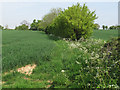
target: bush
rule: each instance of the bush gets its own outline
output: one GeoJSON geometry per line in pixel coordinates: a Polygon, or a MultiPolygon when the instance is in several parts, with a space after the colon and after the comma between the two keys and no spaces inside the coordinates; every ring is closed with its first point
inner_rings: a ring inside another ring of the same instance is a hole
{"type": "Polygon", "coordinates": [[[94,29],[97,30],[99,30],[100,26],[99,24],[95,23],[94,25],[94,29]]]}
{"type": "Polygon", "coordinates": [[[28,26],[24,24],[21,25],[15,28],[15,30],[28,30],[28,26]]]}
{"type": "Polygon", "coordinates": [[[0,29],[2,29],[3,31],[4,27],[0,25],[0,29]]]}
{"type": "Polygon", "coordinates": [[[35,18],[30,26],[30,30],[38,31],[36,30],[41,31],[42,31],[42,28],[40,26],[41,20],[37,20],[37,22],[35,18]]]}
{"type": "Polygon", "coordinates": [[[120,78],[120,52],[119,54],[120,50],[120,45],[119,40],[120,42],[120,37],[116,38],[114,38],[106,43],[100,52],[101,54],[99,55],[103,55],[100,57],[104,58],[104,63],[103,63],[107,70],[108,70],[109,76],[110,77],[113,79],[116,79],[118,87],[119,85],[120,87],[120,80],[119,82],[120,78]],[[104,53],[106,53],[105,57],[104,54],[104,53]]]}
{"type": "Polygon", "coordinates": [[[55,18],[53,23],[48,27],[46,31],[47,31],[46,33],[50,34],[50,33],[63,38],[70,38],[74,40],[77,39],[77,40],[81,38],[81,37],[86,38],[88,38],[92,33],[94,26],[94,20],[97,18],[94,10],[92,13],[84,3],[83,7],[79,5],[81,4],[77,3],[77,5],[73,5],[72,7],[68,7],[68,9],[66,9],[62,12],[55,18]]]}
{"type": "MultiPolygon", "coordinates": [[[[69,42],[68,43],[73,51],[72,52],[77,55],[78,53],[78,56],[70,59],[72,60],[66,60],[65,58],[62,60],[66,61],[64,64],[65,69],[64,67],[65,73],[64,71],[65,76],[64,77],[64,81],[62,83],[59,79],[55,78],[60,82],[54,83],[52,83],[56,86],[60,84],[65,86],[68,88],[119,88],[120,86],[120,56],[118,52],[120,51],[120,47],[119,49],[120,44],[118,43],[120,39],[120,38],[115,38],[117,39],[111,39],[113,40],[109,41],[103,45],[104,40],[103,42],[102,40],[86,39],[83,43],[82,41],[78,42],[73,41],[69,42]],[[65,81],[68,84],[65,83],[64,83],[65,81]],[[69,81],[69,84],[68,82],[67,81],[69,81]],[[89,46],[88,44],[89,42],[89,46]]],[[[63,80],[63,78],[59,78],[62,80],[63,80]]]]}
{"type": "Polygon", "coordinates": [[[117,28],[118,29],[120,30],[120,25],[118,25],[117,28]]]}
{"type": "Polygon", "coordinates": [[[113,29],[119,29],[120,26],[110,26],[109,28],[110,30],[113,29]]]}

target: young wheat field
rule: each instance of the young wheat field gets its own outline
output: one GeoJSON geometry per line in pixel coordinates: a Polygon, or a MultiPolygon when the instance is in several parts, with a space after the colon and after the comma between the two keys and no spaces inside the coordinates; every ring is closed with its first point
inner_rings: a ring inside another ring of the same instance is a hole
{"type": "Polygon", "coordinates": [[[97,88],[101,87],[105,88],[112,87],[109,85],[113,85],[113,87],[119,87],[117,81],[118,79],[111,78],[107,73],[105,77],[104,69],[106,71],[107,71],[103,64],[104,60],[104,58],[100,56],[99,51],[103,48],[105,43],[113,37],[118,37],[118,31],[116,30],[94,30],[93,35],[92,37],[88,39],[83,42],[83,40],[79,40],[78,42],[74,41],[64,40],[51,35],[47,35],[43,32],[37,31],[7,30],[3,30],[2,33],[2,84],[3,88],[76,88],[83,88],[87,87],[97,88]],[[18,68],[24,67],[27,65],[34,65],[34,70],[33,68],[30,74],[25,74],[26,72],[22,73],[18,71],[18,68]],[[107,78],[109,78],[109,82],[108,80],[107,78]]]}

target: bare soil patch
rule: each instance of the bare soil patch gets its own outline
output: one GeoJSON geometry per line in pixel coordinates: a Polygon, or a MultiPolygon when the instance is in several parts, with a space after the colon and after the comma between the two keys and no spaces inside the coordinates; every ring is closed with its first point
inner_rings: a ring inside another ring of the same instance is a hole
{"type": "Polygon", "coordinates": [[[30,76],[32,73],[34,68],[35,69],[36,68],[36,64],[31,65],[30,63],[29,65],[27,65],[24,67],[19,68],[18,67],[17,72],[19,72],[26,75],[30,76]]]}

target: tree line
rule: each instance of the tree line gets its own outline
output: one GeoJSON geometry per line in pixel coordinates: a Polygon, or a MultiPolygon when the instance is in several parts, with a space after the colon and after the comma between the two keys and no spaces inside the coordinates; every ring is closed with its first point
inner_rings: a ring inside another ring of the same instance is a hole
{"type": "Polygon", "coordinates": [[[120,25],[116,25],[116,26],[113,25],[108,28],[108,26],[102,25],[102,29],[105,30],[107,30],[118,29],[116,30],[120,29],[120,25]]]}
{"type": "MultiPolygon", "coordinates": [[[[80,3],[75,4],[77,5],[72,5],[72,7],[68,7],[68,8],[63,10],[60,8],[54,9],[56,8],[50,9],[52,10],[41,19],[43,20],[38,20],[34,19],[32,23],[30,25],[25,19],[22,23],[21,21],[21,25],[15,27],[15,30],[30,30],[39,31],[43,31],[47,34],[52,34],[56,36],[59,36],[65,38],[70,38],[74,40],[77,39],[77,40],[81,38],[81,37],[86,38],[90,37],[90,36],[95,28],[95,30],[99,30],[100,26],[99,24],[95,23],[94,24],[94,20],[98,18],[95,13],[95,11],[91,12],[85,4],[82,6],[81,7],[80,3]]],[[[120,26],[111,26],[108,28],[109,27],[104,25],[102,26],[103,30],[114,29],[120,29],[120,26]]],[[[4,27],[0,25],[0,29],[6,29],[8,28],[4,28],[4,27]]]]}

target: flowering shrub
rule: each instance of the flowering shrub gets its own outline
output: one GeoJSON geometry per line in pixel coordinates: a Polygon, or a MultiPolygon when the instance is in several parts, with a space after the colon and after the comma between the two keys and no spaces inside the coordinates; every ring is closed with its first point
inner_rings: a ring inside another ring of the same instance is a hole
{"type": "Polygon", "coordinates": [[[118,38],[114,38],[106,43],[103,48],[102,48],[100,52],[101,58],[103,58],[104,62],[105,63],[103,63],[105,67],[106,65],[106,68],[110,78],[116,79],[118,85],[120,86],[120,52],[119,54],[120,50],[120,42],[119,44],[120,37],[118,38]],[[101,53],[105,53],[106,55],[105,56],[101,53]]]}
{"type": "MultiPolygon", "coordinates": [[[[111,42],[106,42],[102,40],[98,39],[100,40],[90,39],[86,39],[85,41],[81,41],[79,40],[78,42],[74,41],[66,41],[68,44],[71,51],[76,52],[74,53],[79,55],[75,57],[77,58],[74,58],[66,62],[70,62],[68,63],[64,63],[65,68],[63,69],[65,70],[64,75],[64,79],[66,75],[67,77],[65,82],[69,81],[69,84],[60,84],[63,86],[65,85],[66,87],[71,88],[119,88],[120,86],[120,70],[120,59],[118,55],[117,57],[117,50],[119,45],[118,43],[118,39],[111,40],[113,41],[111,42]],[[109,54],[110,51],[113,54],[109,54]]],[[[63,73],[63,70],[61,70],[61,73],[63,73]]],[[[58,80],[56,84],[60,81],[58,80]]]]}

